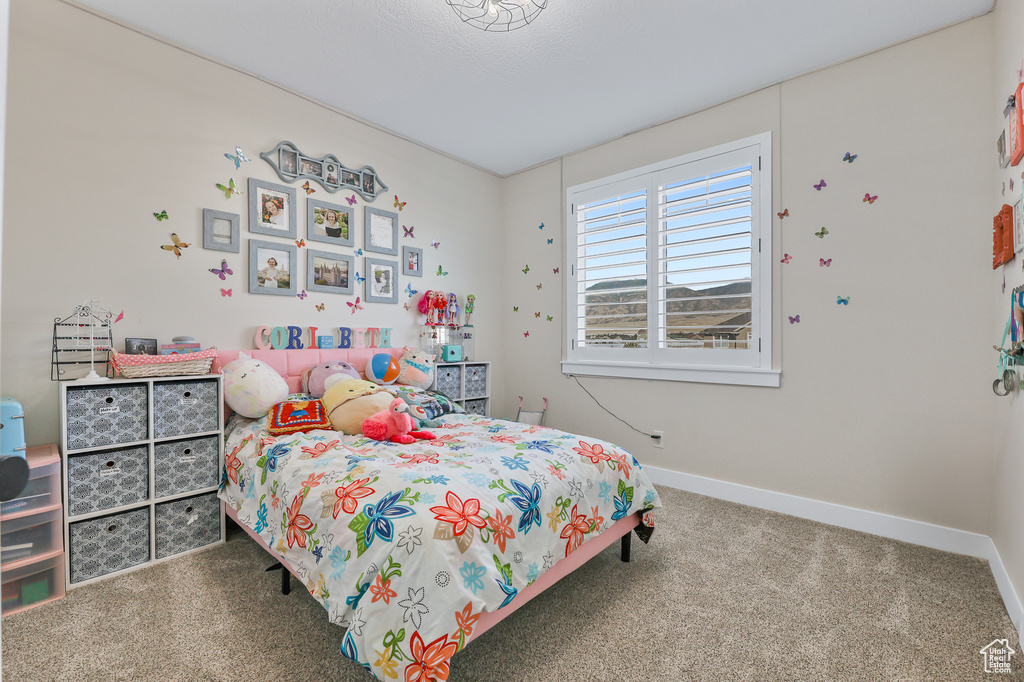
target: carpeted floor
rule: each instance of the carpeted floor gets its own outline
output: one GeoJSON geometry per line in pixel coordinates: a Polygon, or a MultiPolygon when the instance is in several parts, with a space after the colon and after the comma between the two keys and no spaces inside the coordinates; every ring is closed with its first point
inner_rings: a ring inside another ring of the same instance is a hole
{"type": "MultiPolygon", "coordinates": [[[[1024,680],[1024,652],[1012,659],[1012,675],[985,675],[979,650],[993,640],[1007,638],[1017,652],[1021,648],[986,562],[867,535],[662,487],[664,505],[650,546],[634,541],[632,563],[620,563],[617,543],[471,644],[454,658],[450,681],[705,680],[1024,680]]],[[[3,680],[189,680],[367,681],[373,678],[338,653],[344,630],[327,622],[325,611],[299,586],[287,598],[278,592],[279,574],[262,572],[272,560],[237,527],[223,546],[78,589],[64,599],[2,620],[3,680]]]]}

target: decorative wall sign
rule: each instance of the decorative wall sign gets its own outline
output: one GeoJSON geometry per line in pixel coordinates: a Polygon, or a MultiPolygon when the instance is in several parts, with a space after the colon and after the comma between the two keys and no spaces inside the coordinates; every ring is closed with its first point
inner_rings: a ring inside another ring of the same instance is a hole
{"type": "Polygon", "coordinates": [[[364,166],[359,169],[352,169],[345,166],[333,155],[317,158],[306,156],[291,143],[284,140],[273,149],[260,154],[274,169],[284,182],[293,182],[301,178],[308,178],[321,184],[328,192],[333,193],[341,189],[354,190],[366,200],[372,202],[379,195],[386,192],[388,188],[380,179],[376,171],[370,166],[364,166]]]}

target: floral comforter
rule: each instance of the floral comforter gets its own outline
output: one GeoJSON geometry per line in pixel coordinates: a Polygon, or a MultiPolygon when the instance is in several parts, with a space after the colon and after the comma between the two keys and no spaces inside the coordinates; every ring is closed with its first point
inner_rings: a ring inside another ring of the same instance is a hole
{"type": "Polygon", "coordinates": [[[382,680],[403,678],[407,681],[447,680],[450,658],[470,640],[481,612],[501,609],[559,560],[624,516],[639,514],[638,534],[646,543],[654,527],[649,511],[662,505],[654,487],[632,455],[609,443],[546,428],[464,414],[442,416],[433,440],[402,446],[326,430],[272,438],[265,429],[265,422],[233,417],[227,432],[224,482],[219,496],[238,512],[238,518],[281,554],[327,611],[332,622],[348,628],[341,652],[382,680]]]}

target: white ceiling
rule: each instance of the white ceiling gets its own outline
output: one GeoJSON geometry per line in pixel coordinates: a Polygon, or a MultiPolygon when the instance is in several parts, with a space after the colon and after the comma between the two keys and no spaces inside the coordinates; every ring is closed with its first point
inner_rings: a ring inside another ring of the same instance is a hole
{"type": "Polygon", "coordinates": [[[503,176],[548,160],[989,11],[995,0],[553,0],[531,25],[509,33],[487,33],[460,22],[445,0],[149,0],[82,0],[78,3],[355,115],[391,131],[503,176]]]}

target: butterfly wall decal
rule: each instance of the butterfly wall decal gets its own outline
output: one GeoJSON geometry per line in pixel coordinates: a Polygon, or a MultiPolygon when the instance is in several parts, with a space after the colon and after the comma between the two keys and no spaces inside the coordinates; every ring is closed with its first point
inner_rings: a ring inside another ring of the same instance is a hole
{"type": "Polygon", "coordinates": [[[188,248],[190,244],[182,242],[176,233],[171,233],[172,244],[168,245],[162,245],[160,248],[174,253],[178,259],[180,259],[181,253],[181,249],[188,248]]]}
{"type": "Polygon", "coordinates": [[[547,242],[549,245],[553,244],[553,237],[552,239],[548,239],[547,242]]]}
{"type": "Polygon", "coordinates": [[[827,187],[827,185],[823,178],[822,180],[821,178],[820,183],[812,185],[814,186],[814,187],[817,191],[821,191],[822,188],[827,187]]]}
{"type": "Polygon", "coordinates": [[[843,156],[843,161],[845,161],[849,163],[851,163],[856,159],[858,155],[856,154],[852,154],[848,152],[847,151],[844,157],[843,156]]]}
{"type": "Polygon", "coordinates": [[[861,202],[866,202],[872,205],[878,197],[877,195],[872,196],[868,193],[865,193],[864,197],[861,202]]]}
{"type": "Polygon", "coordinates": [[[306,246],[306,243],[304,239],[300,239],[295,241],[297,248],[301,248],[306,246]]]}
{"type": "Polygon", "coordinates": [[[787,207],[783,212],[778,212],[777,214],[780,220],[785,218],[789,216],[789,212],[787,207]]]}
{"type": "Polygon", "coordinates": [[[547,315],[547,321],[549,322],[553,321],[553,316],[549,315],[547,315]]]}
{"type": "Polygon", "coordinates": [[[527,332],[524,332],[524,337],[528,338],[530,334],[529,335],[529,331],[525,331],[527,332]]]}
{"type": "Polygon", "coordinates": [[[210,268],[209,271],[214,274],[218,276],[221,280],[225,280],[227,275],[233,274],[233,270],[230,269],[226,261],[222,259],[221,269],[214,268],[210,268]]]}
{"type": "Polygon", "coordinates": [[[350,206],[355,205],[357,202],[357,198],[354,194],[349,197],[345,198],[349,205],[350,206]]]}
{"type": "Polygon", "coordinates": [[[539,229],[543,230],[545,223],[543,222],[538,226],[538,230],[539,229]]]}
{"type": "Polygon", "coordinates": [[[535,318],[540,318],[541,316],[541,312],[535,312],[535,318]]]}
{"type": "Polygon", "coordinates": [[[449,273],[448,272],[442,270],[442,266],[439,265],[438,268],[437,272],[437,276],[445,276],[449,273]]]}
{"type": "Polygon", "coordinates": [[[316,192],[315,188],[311,188],[309,182],[310,181],[306,181],[302,187],[306,192],[307,196],[312,194],[316,192]]]}
{"type": "Polygon", "coordinates": [[[154,217],[159,221],[167,220],[169,217],[166,210],[162,210],[160,213],[155,212],[153,213],[154,217]]]}
{"type": "Polygon", "coordinates": [[[354,255],[357,256],[361,256],[363,255],[363,251],[360,247],[358,250],[357,248],[354,255]]]}
{"type": "Polygon", "coordinates": [[[560,270],[560,268],[556,267],[557,268],[553,268],[553,274],[559,274],[560,270]]]}
{"type": "Polygon", "coordinates": [[[823,239],[825,235],[829,234],[829,233],[826,227],[822,227],[820,231],[814,233],[819,239],[823,239]]]}
{"type": "Polygon", "coordinates": [[[832,260],[831,258],[827,259],[819,258],[819,266],[822,267],[830,267],[832,260]]]}
{"type": "Polygon", "coordinates": [[[402,211],[407,202],[403,202],[399,201],[399,199],[396,194],[394,197],[394,207],[395,207],[400,211],[402,211]]]}
{"type": "Polygon", "coordinates": [[[542,283],[538,283],[536,286],[537,289],[540,290],[542,289],[542,283]]]}
{"type": "Polygon", "coordinates": [[[232,289],[225,289],[221,288],[220,290],[222,297],[231,297],[232,295],[232,289]]]}
{"type": "Polygon", "coordinates": [[[791,255],[787,253],[785,253],[783,258],[779,261],[782,263],[790,263],[792,259],[791,255]]]}
{"type": "Polygon", "coordinates": [[[297,298],[301,299],[299,300],[304,300],[307,296],[308,295],[306,291],[302,290],[300,293],[296,294],[297,298]]]}
{"type": "Polygon", "coordinates": [[[527,266],[523,268],[522,271],[524,274],[528,274],[528,273],[530,269],[529,265],[525,265],[527,266]]]}
{"type": "Polygon", "coordinates": [[[234,155],[225,152],[224,156],[230,160],[235,164],[236,169],[240,169],[241,162],[247,162],[251,161],[243,153],[241,148],[236,146],[234,155]]]}
{"type": "Polygon", "coordinates": [[[231,178],[228,185],[226,186],[220,183],[215,183],[218,189],[224,192],[226,199],[230,199],[232,195],[239,195],[243,194],[236,188],[233,178],[231,178]]]}
{"type": "Polygon", "coordinates": [[[513,308],[514,312],[518,312],[519,309],[518,306],[513,306],[513,308]]]}
{"type": "Polygon", "coordinates": [[[325,310],[325,304],[323,303],[319,303],[321,304],[316,304],[315,306],[318,312],[321,312],[325,310]]]}
{"type": "Polygon", "coordinates": [[[405,303],[404,304],[404,309],[407,311],[411,310],[411,307],[409,303],[407,302],[405,303]]]}
{"type": "Polygon", "coordinates": [[[413,234],[414,226],[408,226],[402,225],[403,231],[403,237],[415,238],[415,235],[413,234]]]}
{"type": "Polygon", "coordinates": [[[430,245],[436,249],[439,247],[440,243],[439,241],[433,240],[432,240],[430,245]]]}
{"type": "Polygon", "coordinates": [[[788,317],[790,324],[799,323],[800,321],[800,315],[798,314],[795,316],[788,316],[788,317]]]}
{"type": "Polygon", "coordinates": [[[417,293],[418,293],[418,290],[416,290],[411,287],[411,283],[407,283],[406,292],[407,293],[409,297],[411,297],[417,293]]]}
{"type": "Polygon", "coordinates": [[[850,297],[845,297],[837,296],[837,305],[848,305],[849,301],[850,301],[850,297]]]}
{"type": "Polygon", "coordinates": [[[347,305],[350,307],[352,314],[355,314],[356,310],[362,310],[363,308],[360,302],[360,297],[357,297],[355,302],[347,302],[347,305]]]}
{"type": "Polygon", "coordinates": [[[366,278],[359,275],[358,270],[355,274],[355,279],[357,283],[365,282],[366,278]]]}

